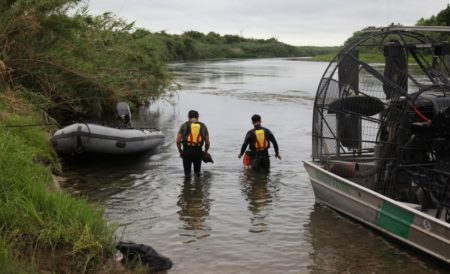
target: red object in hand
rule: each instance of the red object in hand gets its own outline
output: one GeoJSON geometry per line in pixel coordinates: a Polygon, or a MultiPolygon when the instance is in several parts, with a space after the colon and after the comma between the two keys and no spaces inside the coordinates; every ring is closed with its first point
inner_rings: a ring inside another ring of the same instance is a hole
{"type": "Polygon", "coordinates": [[[251,159],[247,153],[244,153],[243,162],[244,167],[250,167],[251,163],[251,159]]]}

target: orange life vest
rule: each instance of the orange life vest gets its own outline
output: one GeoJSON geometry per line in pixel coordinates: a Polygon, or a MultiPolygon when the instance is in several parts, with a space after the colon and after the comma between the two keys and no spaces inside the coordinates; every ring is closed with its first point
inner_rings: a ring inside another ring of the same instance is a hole
{"type": "Polygon", "coordinates": [[[189,126],[188,124],[188,133],[186,137],[186,144],[189,146],[202,146],[203,142],[203,139],[201,135],[201,124],[196,122],[192,123],[191,122],[189,126]]]}
{"type": "Polygon", "coordinates": [[[256,150],[259,151],[265,150],[269,147],[269,143],[266,136],[265,131],[262,129],[257,129],[259,130],[255,130],[256,139],[255,146],[256,150]]]}

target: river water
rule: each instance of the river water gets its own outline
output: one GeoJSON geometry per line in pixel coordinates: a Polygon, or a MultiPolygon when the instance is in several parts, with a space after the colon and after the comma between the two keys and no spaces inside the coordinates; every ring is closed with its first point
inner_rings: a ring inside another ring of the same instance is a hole
{"type": "Polygon", "coordinates": [[[177,83],[182,86],[181,90],[158,100],[135,115],[135,124],[148,127],[159,127],[166,135],[165,144],[151,154],[107,161],[92,160],[70,165],[67,172],[72,190],[102,204],[106,209],[106,217],[109,222],[119,224],[118,237],[150,245],[176,263],[170,273],[385,273],[440,273],[446,270],[430,259],[386,240],[381,236],[325,207],[314,204],[314,195],[302,163],[311,153],[311,123],[313,99],[320,77],[328,64],[320,62],[310,62],[299,59],[258,59],[181,63],[171,65],[177,83]],[[190,109],[199,110],[201,121],[208,126],[211,142],[210,152],[216,163],[202,165],[203,176],[189,181],[184,180],[182,165],[175,146],[175,135],[190,109]],[[250,116],[256,113],[262,115],[263,125],[272,130],[279,144],[282,161],[272,157],[272,168],[270,174],[257,174],[243,168],[242,162],[237,157],[246,132],[251,128],[250,116]]]}

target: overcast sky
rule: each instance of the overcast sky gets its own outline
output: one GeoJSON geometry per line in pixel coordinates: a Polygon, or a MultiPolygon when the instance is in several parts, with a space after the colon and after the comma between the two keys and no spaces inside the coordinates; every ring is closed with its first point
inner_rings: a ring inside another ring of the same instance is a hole
{"type": "Polygon", "coordinates": [[[274,37],[284,42],[294,45],[341,45],[354,31],[359,30],[367,26],[384,26],[392,22],[407,25],[414,25],[419,18],[423,17],[427,18],[445,8],[450,1],[446,0],[323,0],[89,0],[89,7],[92,13],[97,14],[109,11],[128,21],[135,21],[136,26],[145,28],[151,31],[164,31],[178,34],[188,30],[194,30],[206,33],[212,31],[222,34],[236,34],[251,38],[269,38],[274,37]]]}

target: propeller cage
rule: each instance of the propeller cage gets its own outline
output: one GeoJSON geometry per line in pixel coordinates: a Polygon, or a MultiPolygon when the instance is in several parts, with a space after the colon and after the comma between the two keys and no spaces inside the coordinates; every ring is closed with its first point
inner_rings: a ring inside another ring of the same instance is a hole
{"type": "MultiPolygon", "coordinates": [[[[398,200],[411,203],[420,203],[423,209],[434,209],[436,217],[450,216],[450,191],[449,187],[450,175],[450,134],[450,87],[448,83],[448,57],[450,46],[445,43],[438,43],[429,37],[417,32],[397,30],[392,31],[388,30],[363,34],[358,40],[344,47],[329,65],[320,81],[315,98],[312,135],[313,139],[313,159],[323,165],[332,172],[378,192],[398,200]],[[384,63],[369,63],[364,60],[373,56],[377,56],[383,59],[384,63]],[[421,197],[417,194],[419,189],[426,194],[421,197]]],[[[450,217],[443,217],[449,223],[450,217]]]]}

